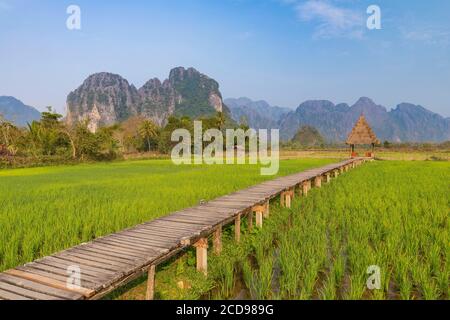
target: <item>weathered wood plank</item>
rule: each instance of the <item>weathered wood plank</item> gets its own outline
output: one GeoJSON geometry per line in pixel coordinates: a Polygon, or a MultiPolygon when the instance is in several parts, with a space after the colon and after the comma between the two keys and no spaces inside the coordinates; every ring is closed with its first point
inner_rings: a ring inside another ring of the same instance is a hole
{"type": "Polygon", "coordinates": [[[13,276],[6,274],[0,274],[0,281],[4,282],[20,287],[37,292],[48,294],[55,297],[68,300],[80,300],[84,298],[83,295],[72,291],[64,290],[52,287],[35,282],[25,279],[13,276]]]}
{"type": "Polygon", "coordinates": [[[16,301],[25,300],[33,300],[33,299],[14,293],[4,290],[0,289],[0,299],[5,300],[18,300],[16,301]]]}
{"type": "MultiPolygon", "coordinates": [[[[63,290],[68,290],[67,286],[67,282],[62,282],[55,279],[44,276],[38,274],[30,273],[26,272],[19,269],[12,269],[5,271],[5,273],[21,278],[39,283],[63,290]]],[[[92,290],[85,288],[71,288],[70,291],[76,292],[81,294],[86,297],[92,296],[95,292],[92,290]]]]}

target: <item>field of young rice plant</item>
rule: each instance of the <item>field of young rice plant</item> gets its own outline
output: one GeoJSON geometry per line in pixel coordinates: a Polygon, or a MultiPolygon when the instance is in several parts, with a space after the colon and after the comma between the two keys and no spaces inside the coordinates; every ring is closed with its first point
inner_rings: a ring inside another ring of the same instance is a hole
{"type": "MultiPolygon", "coordinates": [[[[163,266],[157,276],[157,297],[163,299],[219,298],[224,299],[242,298],[269,299],[449,299],[450,257],[450,227],[449,223],[450,203],[450,162],[419,162],[382,161],[365,164],[343,175],[318,189],[313,189],[306,198],[295,197],[291,209],[280,208],[277,202],[271,204],[271,217],[264,221],[264,228],[248,233],[244,221],[242,241],[239,245],[233,241],[233,226],[224,232],[224,253],[219,256],[209,255],[209,278],[202,277],[195,273],[195,259],[192,251],[170,266],[163,266]],[[368,270],[371,266],[379,267],[380,289],[367,288],[368,270]]],[[[137,285],[130,293],[124,294],[118,298],[132,299],[140,296],[145,287],[137,285]]]]}
{"type": "MultiPolygon", "coordinates": [[[[93,239],[167,214],[177,210],[198,204],[202,200],[208,200],[275,177],[261,176],[259,166],[247,165],[195,166],[175,166],[168,160],[151,160],[149,161],[131,161],[114,163],[7,170],[0,170],[0,271],[93,239]]],[[[330,159],[308,159],[306,160],[285,160],[280,163],[280,176],[316,167],[338,161],[330,159]]]]}

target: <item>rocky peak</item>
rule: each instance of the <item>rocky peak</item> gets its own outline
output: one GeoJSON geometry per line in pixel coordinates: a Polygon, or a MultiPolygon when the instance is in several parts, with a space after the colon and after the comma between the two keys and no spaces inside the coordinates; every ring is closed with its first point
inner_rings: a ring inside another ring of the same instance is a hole
{"type": "Polygon", "coordinates": [[[137,113],[136,105],[139,100],[139,96],[135,87],[129,84],[127,80],[116,74],[102,72],[91,75],[87,78],[79,88],[69,94],[67,101],[67,119],[68,123],[87,120],[90,128],[97,128],[103,125],[110,125],[124,120],[137,113]]]}
{"type": "Polygon", "coordinates": [[[217,111],[228,113],[228,109],[223,103],[218,83],[214,80],[192,68],[178,67],[170,71],[169,78],[162,82],[156,78],[149,80],[138,90],[125,79],[119,75],[105,72],[93,74],[87,78],[79,88],[69,94],[67,101],[68,114],[67,121],[71,123],[87,119],[91,128],[97,128],[103,125],[109,125],[126,120],[131,116],[140,115],[151,119],[160,125],[164,125],[170,115],[185,115],[194,118],[213,114],[217,111]]]}

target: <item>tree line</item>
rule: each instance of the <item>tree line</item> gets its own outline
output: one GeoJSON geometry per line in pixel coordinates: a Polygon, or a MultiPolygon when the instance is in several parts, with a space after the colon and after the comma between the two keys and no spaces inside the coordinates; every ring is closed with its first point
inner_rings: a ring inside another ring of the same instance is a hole
{"type": "MultiPolygon", "coordinates": [[[[0,157],[7,158],[9,162],[21,161],[30,163],[82,161],[106,161],[121,158],[124,154],[141,153],[155,151],[164,154],[168,154],[176,143],[171,141],[172,132],[176,129],[186,129],[192,132],[194,127],[193,120],[188,117],[178,117],[172,116],[168,118],[167,124],[161,127],[151,120],[141,117],[133,117],[119,124],[101,127],[95,132],[91,132],[88,127],[88,121],[81,121],[73,125],[69,125],[63,120],[63,116],[53,111],[49,106],[46,112],[42,112],[40,121],[35,121],[22,128],[17,126],[0,116],[0,157]]],[[[201,118],[204,130],[215,128],[223,131],[233,124],[223,113],[219,112],[209,117],[201,118]]],[[[249,129],[244,123],[240,128],[249,129]]]]}

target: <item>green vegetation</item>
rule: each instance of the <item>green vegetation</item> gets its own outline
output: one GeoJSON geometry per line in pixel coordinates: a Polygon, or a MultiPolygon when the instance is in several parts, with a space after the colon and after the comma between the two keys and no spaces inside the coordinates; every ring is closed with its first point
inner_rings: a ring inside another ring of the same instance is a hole
{"type": "MultiPolygon", "coordinates": [[[[111,126],[104,126],[99,128],[93,133],[86,120],[70,125],[60,120],[62,116],[56,113],[49,107],[47,112],[43,112],[41,121],[34,121],[25,128],[19,128],[0,117],[0,168],[30,167],[57,164],[81,163],[97,161],[107,161],[122,159],[124,155],[148,152],[157,152],[167,155],[178,142],[171,142],[172,132],[177,129],[186,129],[193,133],[194,129],[194,123],[192,119],[186,116],[179,118],[174,116],[170,117],[164,127],[159,127],[151,120],[138,116],[132,117],[121,123],[111,126]]],[[[237,124],[230,120],[228,114],[215,111],[208,116],[192,118],[202,121],[203,130],[216,129],[223,131],[227,128],[238,128],[237,124]]]]}
{"type": "MultiPolygon", "coordinates": [[[[0,271],[90,240],[94,238],[162,216],[180,209],[196,205],[202,200],[208,200],[258,183],[274,177],[261,176],[259,166],[242,165],[204,166],[174,166],[170,160],[149,160],[90,164],[81,165],[7,170],[0,170],[0,271]]],[[[284,175],[324,165],[337,160],[310,160],[281,161],[279,174],[284,175]]]]}
{"type": "Polygon", "coordinates": [[[291,141],[293,145],[297,145],[299,147],[310,147],[314,146],[319,147],[323,147],[325,144],[325,140],[318,130],[314,127],[308,126],[304,126],[299,129],[299,130],[295,135],[291,141]]]}
{"type": "MultiPolygon", "coordinates": [[[[449,211],[450,167],[448,162],[397,162],[372,162],[349,172],[319,189],[313,189],[307,198],[295,198],[291,209],[280,208],[275,200],[272,204],[270,219],[264,221],[264,228],[248,233],[244,221],[242,242],[238,245],[233,241],[233,226],[224,231],[224,253],[220,256],[209,255],[209,275],[207,279],[195,272],[193,250],[174,263],[161,266],[157,275],[156,297],[162,299],[223,298],[250,297],[260,299],[449,299],[450,259],[448,245],[450,241],[449,211]],[[377,265],[381,270],[381,290],[369,290],[366,286],[368,266],[377,265]]],[[[111,298],[130,299],[141,298],[146,286],[142,279],[127,288],[114,294],[111,298]]]]}

